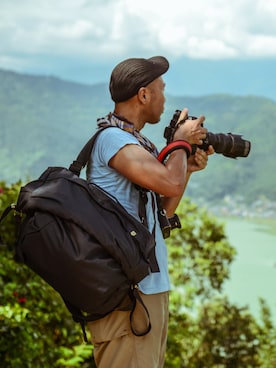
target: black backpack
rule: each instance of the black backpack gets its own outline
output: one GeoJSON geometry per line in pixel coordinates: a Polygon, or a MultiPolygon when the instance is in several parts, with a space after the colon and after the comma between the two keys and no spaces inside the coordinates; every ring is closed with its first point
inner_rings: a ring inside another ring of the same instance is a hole
{"type": "MultiPolygon", "coordinates": [[[[12,210],[22,218],[15,248],[16,258],[25,264],[39,275],[61,295],[74,320],[82,325],[85,338],[85,322],[99,319],[116,309],[125,298],[129,295],[133,303],[131,317],[135,307],[137,300],[142,303],[136,288],[137,283],[150,273],[158,271],[158,267],[155,257],[155,244],[154,235],[140,222],[132,216],[112,197],[94,184],[88,184],[86,180],[79,177],[81,171],[86,165],[91,153],[94,142],[101,129],[87,143],[69,169],[61,167],[50,167],[36,180],[30,182],[21,188],[17,202],[6,209],[2,215],[0,221],[12,210]]],[[[133,333],[140,335],[146,334],[150,329],[150,322],[146,331],[139,332],[133,329],[133,333]]]]}

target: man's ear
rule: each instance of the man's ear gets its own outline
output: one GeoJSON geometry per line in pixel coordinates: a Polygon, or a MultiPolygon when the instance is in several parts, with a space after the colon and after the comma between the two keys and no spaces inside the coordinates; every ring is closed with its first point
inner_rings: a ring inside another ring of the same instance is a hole
{"type": "Polygon", "coordinates": [[[146,103],[148,98],[149,98],[149,95],[147,89],[148,88],[142,87],[139,89],[137,94],[139,99],[141,103],[145,104],[146,103]]]}

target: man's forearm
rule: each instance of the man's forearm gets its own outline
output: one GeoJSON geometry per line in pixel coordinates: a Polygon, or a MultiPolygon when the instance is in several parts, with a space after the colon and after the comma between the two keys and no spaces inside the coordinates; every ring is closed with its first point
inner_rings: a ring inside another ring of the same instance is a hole
{"type": "Polygon", "coordinates": [[[181,195],[176,197],[162,197],[162,203],[163,207],[166,211],[168,217],[172,217],[174,214],[181,200],[186,188],[191,175],[191,173],[189,172],[187,172],[185,178],[185,184],[183,188],[183,191],[181,195]]]}

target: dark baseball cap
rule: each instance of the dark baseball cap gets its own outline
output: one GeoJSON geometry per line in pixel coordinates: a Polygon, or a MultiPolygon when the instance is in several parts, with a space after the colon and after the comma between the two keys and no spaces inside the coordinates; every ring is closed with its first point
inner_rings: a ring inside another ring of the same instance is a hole
{"type": "Polygon", "coordinates": [[[109,87],[112,99],[116,103],[125,101],[137,94],[141,87],[145,87],[154,80],[164,74],[168,70],[169,66],[169,62],[165,57],[159,56],[155,56],[148,59],[140,58],[130,58],[123,61],[118,64],[113,70],[111,75],[109,87]]]}

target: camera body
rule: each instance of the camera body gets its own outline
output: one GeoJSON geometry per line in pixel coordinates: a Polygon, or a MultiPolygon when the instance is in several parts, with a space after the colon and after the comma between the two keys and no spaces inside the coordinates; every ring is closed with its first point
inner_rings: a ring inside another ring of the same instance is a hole
{"type": "MultiPolygon", "coordinates": [[[[251,142],[242,138],[242,135],[240,135],[229,133],[226,134],[222,133],[215,133],[207,132],[206,137],[203,141],[203,144],[199,146],[195,145],[192,146],[194,154],[197,147],[206,151],[207,151],[209,146],[212,145],[216,153],[222,154],[226,157],[232,158],[243,157],[247,157],[250,151],[251,147],[251,142]]],[[[175,132],[179,125],[185,123],[186,120],[194,120],[198,118],[194,116],[188,116],[177,124],[181,112],[180,110],[176,110],[170,122],[169,126],[166,127],[164,131],[164,136],[167,140],[167,144],[173,141],[173,137],[175,132]]]]}

